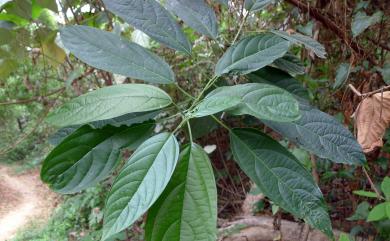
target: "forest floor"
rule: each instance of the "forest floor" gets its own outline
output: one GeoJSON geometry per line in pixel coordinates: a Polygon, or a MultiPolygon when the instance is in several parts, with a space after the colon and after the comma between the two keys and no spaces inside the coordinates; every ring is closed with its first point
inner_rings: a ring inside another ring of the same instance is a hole
{"type": "Polygon", "coordinates": [[[0,241],[11,240],[18,230],[25,226],[33,221],[46,220],[50,215],[55,206],[58,201],[57,195],[50,191],[48,187],[40,181],[39,170],[35,169],[18,174],[15,172],[13,167],[0,164],[0,241]]]}

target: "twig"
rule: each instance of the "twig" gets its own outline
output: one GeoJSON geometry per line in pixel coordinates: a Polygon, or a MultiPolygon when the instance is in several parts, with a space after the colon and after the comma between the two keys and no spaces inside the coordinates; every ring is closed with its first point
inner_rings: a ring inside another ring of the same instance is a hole
{"type": "Polygon", "coordinates": [[[360,56],[367,59],[372,65],[377,65],[376,59],[371,55],[367,55],[367,51],[357,42],[355,41],[346,34],[344,30],[340,28],[336,22],[332,19],[331,19],[329,15],[323,14],[319,9],[311,7],[309,5],[298,0],[286,0],[286,1],[302,10],[304,12],[308,12],[310,15],[312,17],[323,24],[326,27],[333,32],[348,46],[356,53],[360,56]]]}
{"type": "Polygon", "coordinates": [[[349,84],[348,86],[357,96],[365,98],[370,96],[374,94],[383,92],[385,90],[390,89],[390,85],[382,87],[382,88],[369,92],[363,93],[363,94],[356,89],[352,84],[349,84]]]}
{"type": "Polygon", "coordinates": [[[48,97],[57,93],[59,93],[65,90],[65,87],[62,87],[62,88],[55,90],[51,92],[44,96],[37,96],[30,99],[22,99],[10,101],[4,102],[0,102],[0,106],[6,105],[23,104],[30,103],[35,101],[39,101],[46,97],[48,97]]]}
{"type": "Polygon", "coordinates": [[[231,45],[235,45],[234,44],[237,40],[240,35],[241,32],[248,16],[249,16],[249,12],[245,13],[247,14],[244,14],[243,18],[236,35],[235,36],[231,44],[231,45]]]}
{"type": "Polygon", "coordinates": [[[312,166],[312,175],[314,179],[317,184],[319,183],[319,176],[317,170],[317,165],[315,155],[311,154],[310,157],[311,162],[312,166]]]}
{"type": "Polygon", "coordinates": [[[349,84],[348,86],[357,96],[361,97],[362,96],[361,92],[356,89],[352,84],[349,84]]]}
{"type": "Polygon", "coordinates": [[[384,198],[380,193],[373,182],[368,173],[366,169],[364,168],[366,167],[362,167],[363,172],[365,175],[371,187],[376,194],[379,199],[384,199],[384,198]]]}

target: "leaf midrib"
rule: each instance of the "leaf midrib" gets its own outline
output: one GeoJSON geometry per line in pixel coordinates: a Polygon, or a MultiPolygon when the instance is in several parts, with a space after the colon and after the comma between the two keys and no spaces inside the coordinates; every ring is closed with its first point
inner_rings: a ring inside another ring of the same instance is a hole
{"type": "MultiPolygon", "coordinates": [[[[236,136],[236,140],[237,138],[239,142],[243,143],[246,148],[251,154],[251,155],[255,157],[255,159],[260,160],[261,163],[263,163],[263,165],[280,183],[284,183],[282,184],[285,185],[290,192],[295,193],[290,187],[289,185],[288,185],[279,178],[268,166],[261,160],[263,159],[258,158],[256,154],[247,146],[245,142],[240,139],[237,135],[235,135],[233,131],[230,132],[235,136],[236,136]]],[[[295,214],[295,210],[293,213],[299,217],[301,217],[300,214],[296,213],[295,214]]],[[[305,204],[304,206],[307,208],[307,207],[305,204]]],[[[233,152],[235,152],[234,150],[233,148],[233,152]]]]}

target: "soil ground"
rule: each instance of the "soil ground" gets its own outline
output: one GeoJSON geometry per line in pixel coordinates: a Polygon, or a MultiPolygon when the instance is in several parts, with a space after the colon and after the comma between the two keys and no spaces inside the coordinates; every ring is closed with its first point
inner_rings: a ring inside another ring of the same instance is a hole
{"type": "Polygon", "coordinates": [[[33,221],[46,220],[57,203],[58,198],[46,185],[41,182],[38,169],[25,172],[21,174],[16,174],[10,166],[0,165],[0,241],[6,241],[11,240],[18,230],[33,221]]]}

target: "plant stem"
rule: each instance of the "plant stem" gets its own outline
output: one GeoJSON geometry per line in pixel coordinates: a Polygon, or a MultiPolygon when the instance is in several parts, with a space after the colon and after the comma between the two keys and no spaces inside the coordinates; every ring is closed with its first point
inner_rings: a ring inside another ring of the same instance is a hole
{"type": "Polygon", "coordinates": [[[230,132],[231,130],[228,126],[219,119],[213,115],[210,116],[219,124],[230,132]]]}
{"type": "Polygon", "coordinates": [[[375,185],[369,175],[365,167],[363,165],[362,169],[367,179],[370,184],[371,187],[376,194],[379,199],[383,200],[384,198],[377,189],[375,185]]]}
{"type": "Polygon", "coordinates": [[[179,86],[180,85],[176,83],[175,86],[185,95],[190,98],[194,100],[196,98],[194,97],[189,93],[179,86]]]}
{"type": "Polygon", "coordinates": [[[246,15],[245,13],[241,23],[240,24],[239,29],[234,38],[231,44],[231,45],[235,45],[234,44],[237,40],[242,30],[248,16],[249,16],[249,12],[246,13],[246,15]]]}
{"type": "Polygon", "coordinates": [[[190,139],[191,144],[193,141],[192,133],[191,128],[189,121],[188,119],[187,121],[186,124],[187,122],[188,131],[190,139]]]}
{"type": "Polygon", "coordinates": [[[219,77],[217,76],[213,76],[215,77],[211,78],[201,92],[196,98],[192,104],[189,109],[189,111],[193,111],[192,110],[200,100],[203,95],[205,92],[206,91],[212,86],[219,77]]]}

